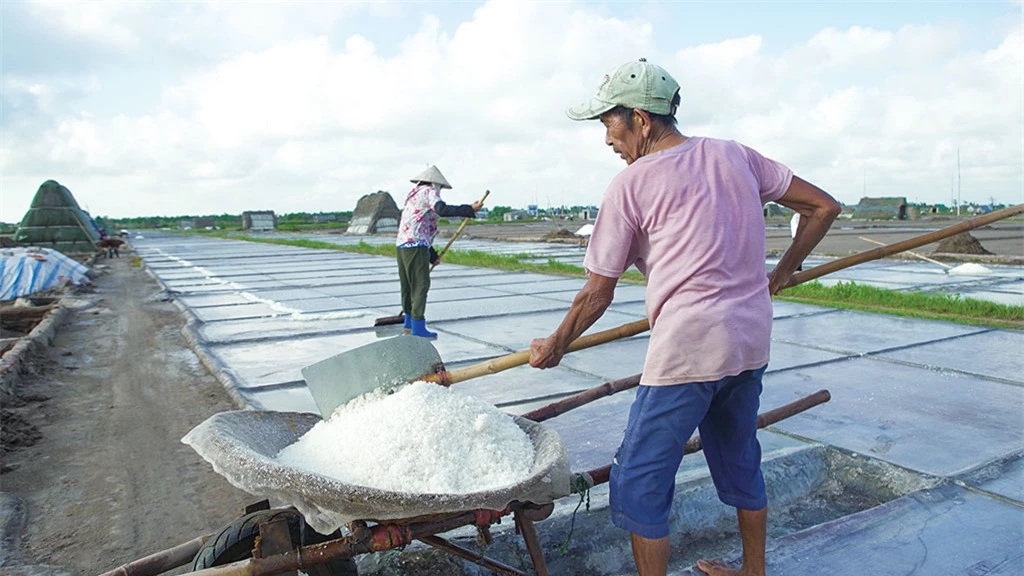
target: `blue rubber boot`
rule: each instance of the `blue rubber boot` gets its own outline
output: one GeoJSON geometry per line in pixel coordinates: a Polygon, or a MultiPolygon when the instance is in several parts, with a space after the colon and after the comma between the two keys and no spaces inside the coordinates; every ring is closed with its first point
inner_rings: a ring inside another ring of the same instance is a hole
{"type": "Polygon", "coordinates": [[[411,331],[411,335],[427,338],[436,338],[438,333],[431,332],[426,329],[425,319],[416,320],[412,318],[411,323],[412,324],[411,331]]]}
{"type": "Polygon", "coordinates": [[[412,328],[412,319],[410,315],[403,313],[404,319],[404,324],[403,329],[406,334],[410,333],[412,328]]]}

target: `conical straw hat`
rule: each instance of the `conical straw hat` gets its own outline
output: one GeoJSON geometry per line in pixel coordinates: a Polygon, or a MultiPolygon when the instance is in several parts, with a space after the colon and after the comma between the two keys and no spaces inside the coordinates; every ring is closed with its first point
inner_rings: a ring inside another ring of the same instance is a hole
{"type": "Polygon", "coordinates": [[[435,165],[431,165],[410,181],[415,183],[420,182],[435,183],[439,185],[443,188],[451,189],[452,187],[438,169],[435,165]]]}

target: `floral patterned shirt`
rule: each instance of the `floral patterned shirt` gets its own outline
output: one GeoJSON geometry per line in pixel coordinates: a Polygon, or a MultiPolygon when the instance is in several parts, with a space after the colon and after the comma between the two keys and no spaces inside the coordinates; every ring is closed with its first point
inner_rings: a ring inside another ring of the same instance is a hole
{"type": "Polygon", "coordinates": [[[395,246],[408,247],[422,246],[429,247],[437,233],[438,214],[434,210],[434,206],[441,201],[440,192],[429,184],[417,184],[407,195],[403,209],[395,246]]]}

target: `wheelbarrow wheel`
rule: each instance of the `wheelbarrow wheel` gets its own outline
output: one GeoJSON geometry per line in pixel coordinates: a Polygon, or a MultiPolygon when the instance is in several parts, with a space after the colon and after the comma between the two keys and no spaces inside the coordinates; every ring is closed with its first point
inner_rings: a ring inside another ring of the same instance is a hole
{"type": "MultiPolygon", "coordinates": [[[[283,519],[287,519],[293,543],[300,543],[302,518],[298,511],[290,509],[274,509],[253,512],[237,519],[207,540],[193,559],[192,571],[219,566],[251,558],[253,546],[258,535],[260,524],[283,519]]],[[[308,576],[358,576],[356,563],[351,559],[333,561],[306,569],[308,576]]],[[[330,536],[323,536],[309,529],[306,545],[327,541],[341,536],[338,532],[330,536]]]]}

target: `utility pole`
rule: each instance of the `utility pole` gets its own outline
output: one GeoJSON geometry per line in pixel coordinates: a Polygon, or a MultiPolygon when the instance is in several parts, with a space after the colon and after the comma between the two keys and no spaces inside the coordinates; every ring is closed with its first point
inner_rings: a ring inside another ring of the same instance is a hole
{"type": "Polygon", "coordinates": [[[955,175],[951,173],[951,184],[950,188],[951,200],[951,204],[955,204],[956,200],[955,193],[955,175]]]}

